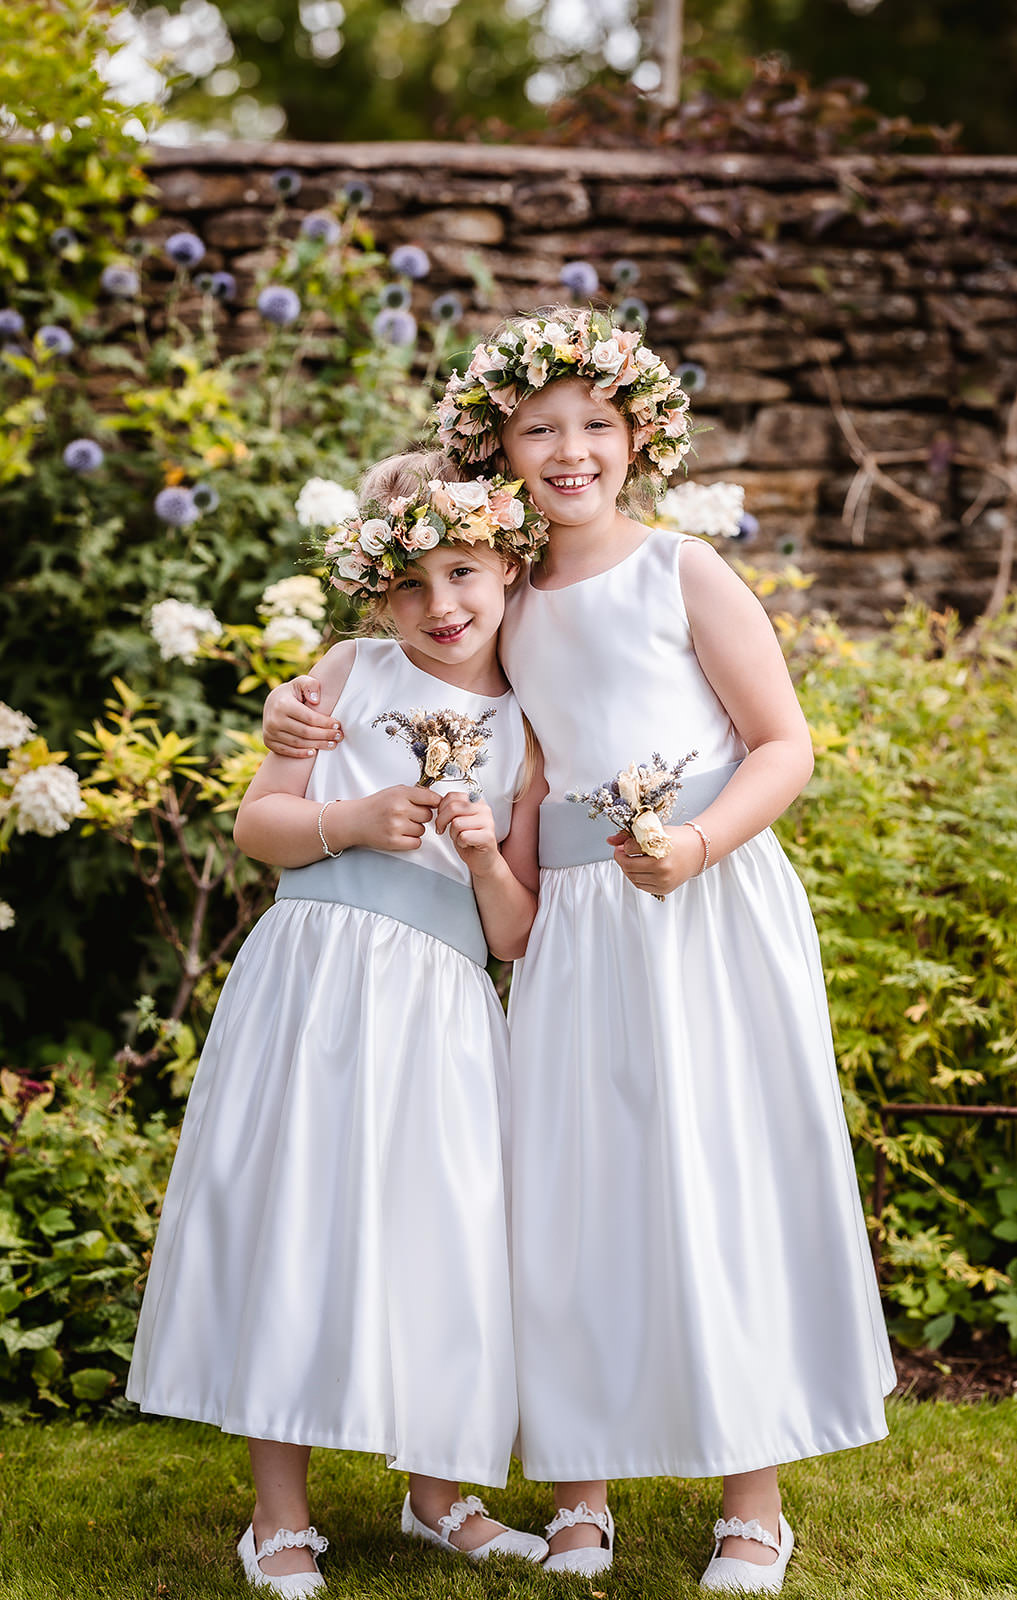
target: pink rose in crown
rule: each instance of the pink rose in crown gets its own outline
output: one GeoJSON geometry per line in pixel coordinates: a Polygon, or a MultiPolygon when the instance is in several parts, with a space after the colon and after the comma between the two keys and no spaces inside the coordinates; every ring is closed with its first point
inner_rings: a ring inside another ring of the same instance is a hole
{"type": "Polygon", "coordinates": [[[420,519],[403,537],[401,541],[403,547],[409,551],[425,551],[435,548],[440,541],[441,536],[438,529],[424,519],[420,519]]]}
{"type": "Polygon", "coordinates": [[[522,502],[507,489],[492,491],[489,498],[489,512],[499,528],[507,531],[519,528],[523,524],[525,514],[522,502]]]}

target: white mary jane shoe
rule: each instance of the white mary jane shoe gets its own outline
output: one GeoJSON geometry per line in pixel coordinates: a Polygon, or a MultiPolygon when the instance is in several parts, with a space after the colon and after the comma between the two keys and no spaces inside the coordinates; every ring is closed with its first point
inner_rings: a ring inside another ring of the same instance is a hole
{"type": "Polygon", "coordinates": [[[453,1503],[448,1514],[439,1517],[437,1530],[417,1518],[412,1509],[408,1492],[402,1507],[401,1530],[405,1535],[419,1539],[468,1558],[475,1562],[481,1562],[493,1554],[504,1554],[539,1563],[547,1553],[547,1544],[541,1537],[508,1527],[489,1541],[472,1549],[464,1549],[452,1543],[450,1535],[459,1530],[471,1515],[488,1516],[480,1497],[474,1495],[453,1503]]]}
{"type": "Polygon", "coordinates": [[[580,1501],[574,1509],[560,1508],[545,1531],[548,1540],[563,1529],[581,1524],[592,1524],[601,1530],[601,1543],[599,1547],[583,1547],[549,1555],[544,1565],[545,1572],[580,1574],[590,1578],[606,1571],[612,1566],[615,1531],[613,1518],[609,1508],[599,1513],[591,1510],[585,1501],[580,1501]]]}
{"type": "Polygon", "coordinates": [[[273,1538],[264,1540],[259,1549],[255,1544],[253,1525],[249,1525],[236,1547],[248,1581],[255,1587],[266,1588],[283,1600],[294,1600],[298,1597],[314,1593],[324,1588],[325,1580],[317,1569],[314,1573],[272,1574],[264,1572],[259,1564],[262,1559],[290,1548],[307,1547],[315,1558],[328,1548],[328,1540],[311,1527],[295,1533],[287,1529],[279,1529],[273,1538]]]}
{"type": "Polygon", "coordinates": [[[713,1531],[715,1540],[714,1552],[698,1586],[704,1590],[738,1593],[780,1593],[787,1566],[794,1547],[793,1533],[783,1514],[779,1519],[779,1542],[755,1519],[747,1523],[738,1518],[716,1521],[713,1531]],[[727,1537],[739,1537],[757,1541],[777,1552],[777,1559],[769,1565],[761,1565],[741,1559],[721,1556],[722,1544],[727,1537]]]}

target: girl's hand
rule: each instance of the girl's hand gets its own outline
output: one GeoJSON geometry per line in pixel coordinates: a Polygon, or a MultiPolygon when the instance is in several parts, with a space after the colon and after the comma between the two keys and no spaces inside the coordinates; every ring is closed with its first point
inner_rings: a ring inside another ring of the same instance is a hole
{"type": "Polygon", "coordinates": [[[383,851],[410,851],[419,848],[427,825],[438,807],[440,798],[429,789],[406,786],[393,786],[364,799],[342,802],[352,819],[356,845],[383,851]]]}
{"type": "Polygon", "coordinates": [[[454,847],[474,878],[484,878],[501,865],[501,857],[495,832],[494,818],[489,806],[482,800],[473,800],[464,792],[452,792],[441,797],[435,820],[436,833],[443,834],[447,829],[454,847]]]}
{"type": "Polygon", "coordinates": [[[276,687],[267,696],[263,713],[263,736],[268,749],[275,755],[305,758],[321,750],[333,749],[343,736],[341,726],[337,721],[316,709],[320,700],[321,683],[312,675],[303,675],[276,687]]]}
{"type": "Polygon", "coordinates": [[[614,859],[633,886],[649,894],[664,896],[698,874],[703,864],[703,843],[694,829],[682,825],[664,830],[672,842],[672,849],[665,857],[657,858],[638,853],[634,839],[628,833],[618,832],[608,837],[607,842],[614,847],[614,859]]]}

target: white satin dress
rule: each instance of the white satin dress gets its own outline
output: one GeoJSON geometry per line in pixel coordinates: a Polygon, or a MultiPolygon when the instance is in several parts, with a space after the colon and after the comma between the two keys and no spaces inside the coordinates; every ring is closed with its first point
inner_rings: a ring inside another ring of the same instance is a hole
{"type": "MultiPolygon", "coordinates": [[[[317,1446],[383,1452],[393,1467],[450,1479],[503,1486],[517,1426],[501,1120],[506,1097],[507,1037],[503,1010],[484,968],[442,940],[390,916],[341,904],[290,897],[276,902],[255,926],[236,958],[216,1010],[189,1100],[154,1252],[126,1393],[145,1411],[206,1421],[228,1432],[317,1446]]],[[[369,724],[390,709],[455,709],[474,715],[496,706],[481,782],[503,838],[524,764],[524,728],[513,696],[483,697],[453,687],[414,667],[394,641],[358,641],[355,665],[336,707],[346,734],[337,751],[318,754],[307,792],[313,799],[345,798],[416,780],[417,766],[404,742],[369,724]]],[[[449,842],[429,829],[408,870],[426,869],[469,889],[469,873],[449,842]]]]}
{"type": "MultiPolygon", "coordinates": [[[[541,870],[540,907],[525,957],[515,968],[509,1011],[512,1072],[512,1238],[521,1458],[528,1478],[572,1480],[656,1475],[705,1476],[745,1471],[877,1440],[887,1433],[882,1399],[895,1382],[837,1079],[817,937],[804,890],[770,829],[660,902],[631,886],[612,860],[541,870]]],[[[681,538],[654,530],[634,553],[605,573],[551,592],[525,585],[510,604],[500,646],[506,671],[543,747],[551,803],[598,785],[658,750],[670,764],[697,748],[689,774],[723,767],[746,752],[694,653],[677,570],[681,538]]]]}

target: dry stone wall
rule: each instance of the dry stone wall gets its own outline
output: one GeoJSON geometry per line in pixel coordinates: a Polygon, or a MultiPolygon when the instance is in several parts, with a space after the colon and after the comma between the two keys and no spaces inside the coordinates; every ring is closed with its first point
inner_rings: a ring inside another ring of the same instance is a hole
{"type": "MultiPolygon", "coordinates": [[[[259,268],[267,215],[277,200],[270,176],[283,165],[298,169],[304,182],[292,208],[292,227],[354,177],[368,179],[375,195],[368,214],[382,249],[412,240],[427,249],[433,272],[413,293],[421,317],[437,292],[455,287],[469,306],[462,344],[506,314],[562,297],[558,274],[565,260],[588,259],[610,291],[610,265],[620,257],[638,262],[652,345],[673,361],[693,361],[707,373],[694,410],[709,430],[698,436],[692,476],[741,481],[762,533],[747,558],[774,565],[787,553],[815,579],[809,598],[855,624],[873,626],[910,596],[975,616],[992,592],[1009,515],[1006,481],[991,470],[1005,462],[1007,421],[1017,384],[1017,159],[1005,157],[840,158],[819,162],[764,156],[396,143],[376,145],[216,145],[155,151],[154,169],[163,211],[158,230],[192,225],[209,245],[212,267],[229,267],[248,290],[259,268]],[[898,498],[879,480],[858,499],[857,462],[866,451],[911,500],[898,498]],[[478,269],[495,283],[485,303],[476,288],[478,269]]],[[[236,310],[232,338],[241,344],[257,314],[236,310]]]]}

